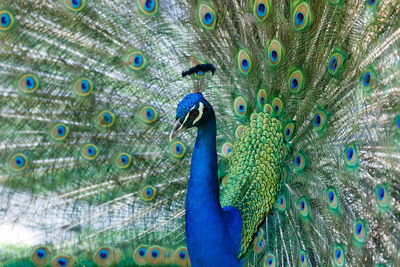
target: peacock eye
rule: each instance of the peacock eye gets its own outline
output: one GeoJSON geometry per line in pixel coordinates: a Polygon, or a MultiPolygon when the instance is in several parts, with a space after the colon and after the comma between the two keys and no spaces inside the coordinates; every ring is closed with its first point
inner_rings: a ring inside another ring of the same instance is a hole
{"type": "Polygon", "coordinates": [[[200,111],[196,110],[192,112],[191,112],[189,116],[191,119],[195,119],[199,116],[199,112],[200,111]]]}

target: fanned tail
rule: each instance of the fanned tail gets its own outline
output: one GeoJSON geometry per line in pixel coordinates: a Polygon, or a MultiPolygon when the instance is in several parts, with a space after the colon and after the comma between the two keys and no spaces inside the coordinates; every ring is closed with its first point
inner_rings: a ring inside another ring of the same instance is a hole
{"type": "MultiPolygon", "coordinates": [[[[283,141],[270,146],[281,148],[282,159],[274,162],[273,186],[276,202],[257,230],[253,221],[249,223],[247,243],[243,251],[246,266],[301,266],[397,264],[400,232],[399,186],[400,168],[400,56],[400,6],[397,0],[363,1],[293,1],[284,3],[266,0],[221,2],[172,0],[102,1],[69,0],[49,1],[7,0],[0,3],[0,160],[0,263],[6,264],[43,266],[47,264],[82,265],[190,265],[184,234],[185,197],[194,131],[184,132],[177,141],[169,142],[168,136],[175,120],[175,108],[179,99],[195,88],[204,88],[204,96],[213,106],[217,119],[217,146],[221,186],[226,190],[235,178],[230,157],[236,153],[234,144],[255,119],[252,114],[268,113],[282,137],[283,141]],[[214,75],[200,71],[194,76],[182,78],[182,71],[208,62],[218,68],[214,75]]],[[[247,176],[241,176],[231,200],[243,206],[265,200],[265,190],[247,176]],[[245,197],[247,192],[253,193],[254,198],[245,197]]],[[[268,202],[258,214],[265,214],[264,208],[272,205],[268,202]]]]}

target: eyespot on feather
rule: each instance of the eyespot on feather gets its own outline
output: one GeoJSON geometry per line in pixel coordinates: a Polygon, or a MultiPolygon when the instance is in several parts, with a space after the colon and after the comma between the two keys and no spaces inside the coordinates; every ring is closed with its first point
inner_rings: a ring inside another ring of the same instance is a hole
{"type": "Polygon", "coordinates": [[[174,255],[174,257],[175,263],[179,266],[185,267],[190,265],[190,261],[188,251],[186,247],[181,247],[177,249],[176,248],[174,255]]]}
{"type": "Polygon", "coordinates": [[[273,267],[277,266],[275,255],[274,255],[270,253],[268,253],[264,261],[264,267],[273,267]]]}
{"type": "Polygon", "coordinates": [[[221,152],[224,157],[228,157],[232,152],[233,147],[231,143],[227,142],[223,144],[221,148],[221,152]]]}
{"type": "Polygon", "coordinates": [[[304,267],[308,266],[308,260],[307,253],[303,250],[301,250],[299,251],[298,266],[304,267]]]}
{"type": "Polygon", "coordinates": [[[286,210],[287,206],[287,198],[285,194],[282,193],[278,195],[277,200],[277,204],[276,204],[278,211],[283,212],[286,210]]]}
{"type": "Polygon", "coordinates": [[[64,4],[65,7],[70,11],[77,12],[81,11],[85,8],[86,4],[86,0],[61,0],[64,4]]]}
{"type": "Polygon", "coordinates": [[[284,134],[284,139],[287,141],[291,141],[293,137],[295,128],[295,126],[293,122],[288,122],[290,123],[287,123],[284,129],[283,136],[284,134]]]}
{"type": "Polygon", "coordinates": [[[367,232],[366,223],[364,220],[356,220],[353,227],[353,236],[357,243],[363,244],[366,240],[367,236],[367,232]]]}
{"type": "Polygon", "coordinates": [[[234,111],[236,115],[241,116],[245,116],[247,112],[247,103],[243,97],[239,96],[234,101],[234,111]]]}
{"type": "Polygon", "coordinates": [[[242,134],[244,129],[244,125],[240,125],[236,128],[235,133],[235,135],[237,138],[241,138],[240,137],[242,134]]]}
{"type": "Polygon", "coordinates": [[[143,265],[147,264],[147,259],[146,255],[148,252],[148,246],[144,245],[141,245],[137,247],[133,255],[133,259],[135,263],[139,265],[143,265]]]}
{"type": "Polygon", "coordinates": [[[31,94],[35,92],[38,88],[39,87],[39,83],[37,78],[35,75],[31,74],[26,74],[19,78],[17,87],[18,87],[19,90],[24,93],[31,94]]]}
{"type": "Polygon", "coordinates": [[[116,260],[113,249],[108,247],[102,247],[98,249],[97,250],[93,256],[93,260],[97,265],[102,267],[105,266],[112,266],[117,263],[116,260]]]}
{"type": "Polygon", "coordinates": [[[346,166],[349,168],[354,168],[358,166],[358,152],[357,148],[355,144],[352,144],[347,147],[344,152],[345,162],[346,166]]]}
{"type": "Polygon", "coordinates": [[[138,2],[139,10],[144,14],[149,16],[153,15],[157,13],[159,8],[158,0],[138,0],[138,2]]]}
{"type": "Polygon", "coordinates": [[[300,213],[303,218],[309,218],[310,214],[310,209],[308,201],[305,197],[301,197],[298,202],[299,208],[300,213]]]}
{"type": "Polygon", "coordinates": [[[145,57],[142,52],[135,50],[132,51],[127,53],[123,58],[124,63],[128,66],[135,71],[137,71],[141,70],[145,68],[147,64],[147,61],[145,57]]]}
{"type": "Polygon", "coordinates": [[[267,95],[265,90],[264,89],[260,89],[258,92],[257,97],[257,104],[261,107],[262,107],[266,104],[267,100],[267,95]]]}
{"type": "Polygon", "coordinates": [[[36,247],[32,252],[31,259],[33,263],[37,266],[45,266],[47,263],[50,257],[50,252],[48,248],[44,246],[38,246],[40,247],[36,247]]]}
{"type": "Polygon", "coordinates": [[[288,82],[289,88],[290,93],[294,94],[298,94],[299,93],[303,90],[304,84],[304,77],[302,71],[298,69],[296,69],[290,74],[288,82]]]}
{"type": "Polygon", "coordinates": [[[201,1],[200,1],[198,5],[197,9],[199,24],[202,28],[209,30],[213,30],[215,28],[217,19],[217,13],[215,9],[208,3],[201,1]]]}
{"type": "Polygon", "coordinates": [[[253,9],[253,13],[257,21],[261,22],[265,21],[268,17],[271,11],[272,6],[270,0],[255,0],[254,2],[253,9]]]}
{"type": "Polygon", "coordinates": [[[264,107],[264,112],[270,115],[272,115],[273,109],[271,105],[270,104],[266,104],[264,107]]]}
{"type": "Polygon", "coordinates": [[[125,169],[129,167],[131,163],[132,158],[131,157],[128,153],[121,153],[117,155],[116,162],[116,166],[120,169],[125,169]]]}
{"type": "Polygon", "coordinates": [[[223,187],[225,187],[227,183],[228,179],[228,175],[226,175],[222,178],[221,183],[223,187]]]}
{"type": "Polygon", "coordinates": [[[345,252],[343,248],[340,244],[336,244],[338,245],[334,246],[333,253],[333,262],[335,266],[345,266],[345,252]]]}
{"type": "MultiPolygon", "coordinates": [[[[290,180],[291,177],[290,176],[289,168],[286,164],[282,167],[281,171],[282,175],[280,176],[282,177],[281,180],[283,182],[290,180]]],[[[283,148],[285,147],[284,145],[283,148]]]]}
{"type": "Polygon", "coordinates": [[[390,195],[388,189],[389,188],[387,184],[381,184],[376,187],[375,192],[376,199],[379,207],[382,211],[386,211],[389,209],[390,205],[390,195]]]}
{"type": "Polygon", "coordinates": [[[328,71],[331,75],[335,77],[340,73],[344,66],[345,60],[346,59],[344,53],[339,49],[335,49],[331,56],[329,60],[328,71]]]}
{"type": "Polygon", "coordinates": [[[10,170],[16,172],[21,172],[27,168],[28,164],[28,160],[26,156],[24,154],[20,153],[17,153],[10,156],[8,161],[10,170]]]}
{"type": "Polygon", "coordinates": [[[314,128],[317,132],[322,133],[324,132],[327,124],[327,118],[328,120],[327,114],[324,110],[320,109],[314,113],[312,124],[313,123],[314,128]]]}
{"type": "Polygon", "coordinates": [[[73,257],[62,255],[59,256],[55,256],[51,261],[51,266],[54,267],[72,267],[74,263],[74,262],[72,258],[73,257]]]}
{"type": "Polygon", "coordinates": [[[258,254],[259,253],[263,252],[265,247],[265,242],[266,242],[264,238],[261,238],[261,239],[254,243],[253,248],[254,253],[258,254]]]}
{"type": "Polygon", "coordinates": [[[289,144],[285,145],[283,145],[282,148],[282,153],[284,158],[286,158],[286,157],[288,153],[288,148],[289,144]]]}
{"type": "Polygon", "coordinates": [[[165,262],[165,250],[162,248],[158,246],[151,246],[150,248],[149,246],[147,253],[146,252],[146,257],[148,264],[153,265],[159,265],[165,262]]]}
{"type": "Polygon", "coordinates": [[[144,106],[140,111],[140,117],[141,121],[147,124],[151,124],[155,122],[156,121],[158,117],[158,113],[153,107],[149,106],[144,106]]]}
{"type": "Polygon", "coordinates": [[[249,74],[251,70],[252,66],[252,61],[250,57],[250,53],[244,49],[240,49],[237,55],[237,61],[239,69],[242,74],[249,74]]]}
{"type": "Polygon", "coordinates": [[[93,85],[92,81],[86,78],[81,78],[76,81],[73,84],[72,89],[73,87],[73,91],[77,96],[81,96],[84,97],[90,95],[93,89],[93,85]]]}
{"type": "Polygon", "coordinates": [[[327,199],[327,203],[331,210],[336,211],[338,210],[339,206],[338,196],[335,188],[328,188],[326,192],[327,199]]]}
{"type": "Polygon", "coordinates": [[[0,10],[0,32],[6,32],[10,30],[13,26],[15,22],[15,20],[13,14],[7,10],[0,10]]]}
{"type": "Polygon", "coordinates": [[[268,57],[270,65],[273,66],[278,66],[281,61],[283,57],[284,53],[283,47],[282,46],[280,42],[276,39],[272,39],[269,45],[267,52],[268,57]]]}
{"type": "Polygon", "coordinates": [[[255,244],[263,238],[264,234],[264,230],[260,227],[257,232],[256,232],[254,236],[254,240],[253,244],[255,244]]]}
{"type": "Polygon", "coordinates": [[[87,144],[83,146],[81,150],[81,154],[85,159],[90,160],[95,160],[98,155],[98,148],[93,144],[87,144]]]}
{"type": "Polygon", "coordinates": [[[380,0],[366,0],[366,8],[370,10],[375,10],[378,6],[380,2],[380,0]]]}
{"type": "Polygon", "coordinates": [[[54,125],[51,130],[51,138],[56,141],[62,141],[66,139],[69,133],[69,129],[65,124],[61,123],[58,123],[54,125]]]}
{"type": "Polygon", "coordinates": [[[363,90],[367,93],[371,92],[377,81],[377,75],[375,71],[372,66],[371,66],[364,71],[360,78],[360,83],[363,90]]]}
{"type": "Polygon", "coordinates": [[[185,146],[182,142],[178,141],[174,141],[176,142],[172,142],[169,146],[169,151],[170,155],[174,157],[175,158],[180,159],[184,157],[186,151],[186,147],[185,146]]]}
{"type": "Polygon", "coordinates": [[[147,185],[149,186],[146,186],[142,189],[141,198],[144,201],[151,201],[155,198],[156,194],[156,188],[152,187],[154,186],[147,185]]]}
{"type": "Polygon", "coordinates": [[[312,20],[311,11],[308,3],[303,2],[305,3],[302,3],[297,6],[292,14],[292,21],[294,28],[296,31],[300,31],[307,30],[311,25],[312,20]]]}
{"type": "Polygon", "coordinates": [[[165,263],[168,264],[172,264],[174,263],[174,259],[173,257],[174,251],[170,249],[165,249],[166,254],[165,263]]]}
{"type": "Polygon", "coordinates": [[[101,111],[97,116],[97,122],[99,126],[103,128],[107,128],[112,127],[115,121],[115,117],[113,113],[111,111],[105,110],[103,111],[101,111]]]}
{"type": "Polygon", "coordinates": [[[273,100],[272,104],[273,114],[277,116],[281,116],[283,113],[283,104],[282,100],[278,97],[275,97],[273,100]]]}

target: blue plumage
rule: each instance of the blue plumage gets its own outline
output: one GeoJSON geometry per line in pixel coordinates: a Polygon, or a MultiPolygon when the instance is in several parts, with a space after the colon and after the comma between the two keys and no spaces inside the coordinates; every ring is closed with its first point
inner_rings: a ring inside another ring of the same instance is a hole
{"type": "Polygon", "coordinates": [[[219,188],[216,143],[216,127],[215,114],[211,106],[203,97],[201,93],[187,95],[178,105],[176,117],[183,127],[187,128],[197,126],[198,132],[193,152],[191,168],[186,201],[186,239],[191,257],[191,261],[194,266],[238,266],[242,265],[237,256],[240,250],[242,220],[239,211],[233,207],[226,207],[222,209],[219,199],[219,188]]]}

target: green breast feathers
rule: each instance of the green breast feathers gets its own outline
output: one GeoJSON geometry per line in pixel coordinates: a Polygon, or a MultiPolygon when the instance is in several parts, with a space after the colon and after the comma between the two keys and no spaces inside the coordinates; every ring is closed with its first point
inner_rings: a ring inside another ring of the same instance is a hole
{"type": "Polygon", "coordinates": [[[281,121],[267,113],[262,112],[258,113],[253,113],[250,118],[250,125],[244,127],[239,139],[234,143],[232,152],[229,157],[229,172],[226,184],[221,193],[221,202],[222,206],[233,206],[238,208],[242,215],[243,222],[241,251],[239,257],[245,253],[253,239],[253,235],[257,232],[257,227],[271,211],[281,184],[281,166],[285,155],[284,150],[281,121]]]}

